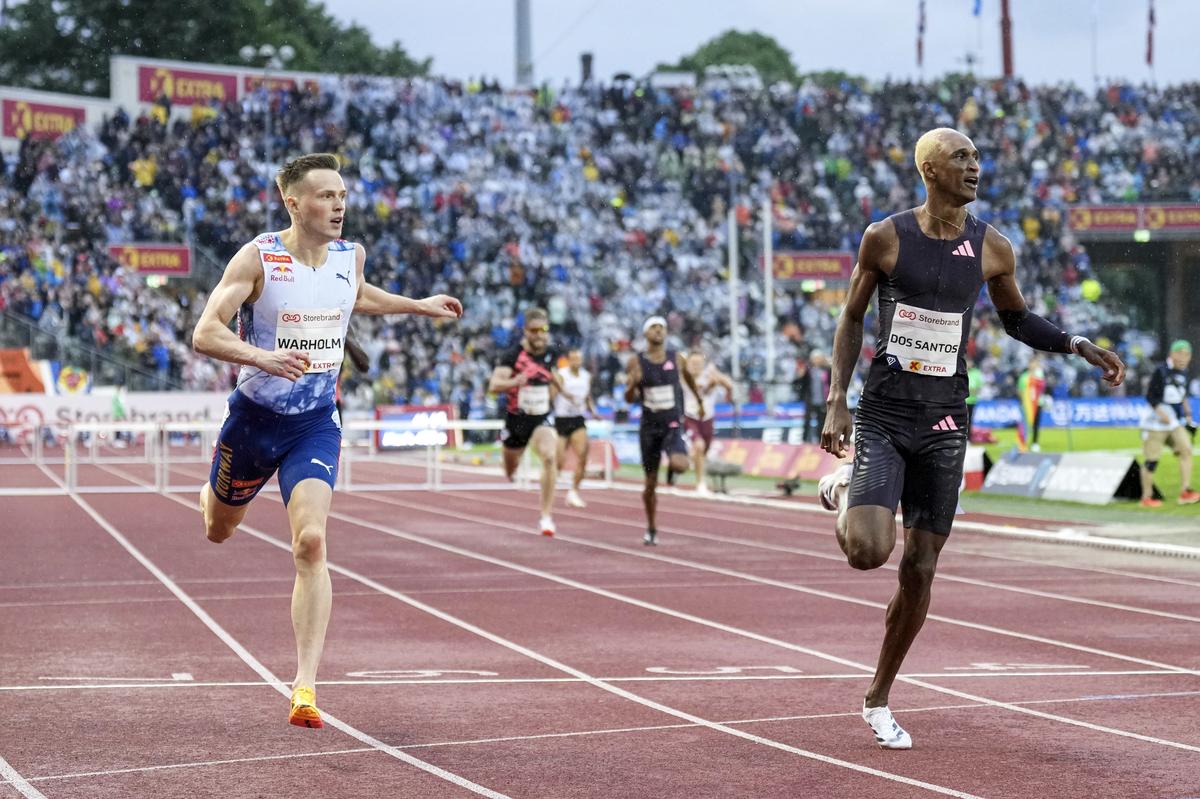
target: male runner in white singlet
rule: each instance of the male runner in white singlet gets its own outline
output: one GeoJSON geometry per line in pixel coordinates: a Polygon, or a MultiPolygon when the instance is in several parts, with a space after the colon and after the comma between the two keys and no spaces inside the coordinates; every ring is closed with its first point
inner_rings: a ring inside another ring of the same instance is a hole
{"type": "Polygon", "coordinates": [[[587,506],[578,493],[585,474],[589,443],[585,413],[596,414],[596,408],[591,395],[592,374],[582,367],[583,357],[579,348],[569,350],[567,368],[556,372],[564,390],[554,398],[554,422],[558,437],[558,466],[561,470],[565,462],[565,454],[568,448],[576,455],[576,461],[572,486],[567,493],[566,502],[569,506],[582,508],[587,506]]]}
{"type": "Polygon", "coordinates": [[[315,701],[315,682],[331,608],[331,585],[326,563],[326,525],[340,457],[341,429],[334,398],[351,313],[417,314],[454,320],[463,314],[459,300],[442,294],[417,301],[363,283],[365,248],[341,239],[347,194],[334,154],[309,154],[287,163],[275,177],[292,224],[280,233],[264,233],[245,246],[230,260],[193,333],[195,351],[242,366],[214,452],[210,477],[201,490],[200,502],[208,539],[219,544],[231,537],[260,489],[276,471],[290,522],[296,576],[291,607],[298,662],[289,715],[289,723],[314,729],[323,726],[315,701]],[[237,315],[238,334],[227,325],[237,315]]]}
{"type": "Polygon", "coordinates": [[[690,452],[696,474],[696,493],[703,495],[710,493],[705,478],[706,454],[711,446],[715,431],[715,407],[718,395],[723,390],[728,401],[734,400],[734,385],[731,379],[708,361],[702,350],[694,349],[686,357],[687,371],[691,374],[700,394],[694,393],[686,382],[682,384],[684,403],[684,426],[689,442],[690,452]]]}

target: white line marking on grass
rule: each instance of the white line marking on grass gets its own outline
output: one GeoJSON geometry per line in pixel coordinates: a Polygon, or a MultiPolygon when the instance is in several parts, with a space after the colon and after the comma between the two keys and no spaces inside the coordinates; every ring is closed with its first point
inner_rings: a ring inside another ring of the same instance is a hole
{"type": "MultiPolygon", "coordinates": [[[[285,697],[290,697],[291,690],[239,642],[220,625],[167,575],[151,561],[79,495],[71,495],[72,499],[106,532],[183,603],[206,626],[268,684],[285,697]]],[[[328,714],[323,714],[323,721],[348,735],[394,758],[479,795],[495,799],[507,799],[505,795],[484,787],[458,775],[409,755],[328,714]]],[[[176,500],[187,507],[186,502],[176,500]]]]}

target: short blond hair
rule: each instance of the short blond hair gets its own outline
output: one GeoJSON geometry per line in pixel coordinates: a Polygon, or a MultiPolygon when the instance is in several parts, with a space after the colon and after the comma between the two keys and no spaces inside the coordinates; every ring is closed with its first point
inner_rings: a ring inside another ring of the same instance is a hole
{"type": "Polygon", "coordinates": [[[313,153],[300,156],[293,160],[286,163],[278,170],[275,179],[282,195],[286,196],[290,188],[301,181],[309,172],[320,169],[339,171],[340,163],[338,156],[328,153],[313,153]]]}
{"type": "Polygon", "coordinates": [[[922,167],[923,163],[930,160],[938,154],[942,148],[945,140],[950,134],[966,135],[952,128],[944,127],[926,131],[918,140],[914,149],[914,160],[917,170],[924,182],[925,177],[922,167]]]}

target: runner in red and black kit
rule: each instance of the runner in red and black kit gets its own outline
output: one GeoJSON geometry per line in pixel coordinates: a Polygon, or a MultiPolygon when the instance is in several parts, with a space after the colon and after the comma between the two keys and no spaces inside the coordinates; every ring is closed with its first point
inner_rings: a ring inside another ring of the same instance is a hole
{"type": "MultiPolygon", "coordinates": [[[[666,320],[659,315],[646,320],[643,329],[647,344],[647,351],[630,359],[627,368],[626,401],[631,403],[640,400],[642,407],[639,435],[644,476],[643,501],[647,518],[647,530],[643,539],[644,544],[651,546],[657,543],[656,518],[656,493],[659,467],[664,453],[668,455],[668,470],[675,473],[687,472],[689,466],[687,448],[683,438],[683,401],[681,378],[698,397],[699,391],[682,355],[665,348],[666,320]]],[[[700,415],[704,411],[701,400],[700,415]]]]}
{"type": "Polygon", "coordinates": [[[1008,334],[1039,351],[1077,354],[1104,371],[1104,379],[1116,387],[1125,377],[1120,358],[1080,336],[1072,336],[1029,311],[1015,279],[1015,256],[1011,245],[999,232],[967,213],[964,207],[975,199],[980,173],[978,151],[964,134],[946,128],[926,132],[917,143],[915,161],[928,190],[927,203],[870,226],[864,234],[846,302],[835,334],[832,381],[821,447],[842,458],[853,427],[845,396],[862,347],[863,319],[873,294],[878,293],[879,337],[854,426],[854,461],[820,480],[821,504],[838,511],[837,540],[852,567],[872,570],[887,562],[895,545],[895,514],[897,503],[903,507],[904,553],[899,569],[899,587],[886,613],[886,631],[874,679],[866,692],[863,714],[881,748],[908,749],[913,742],[887,709],[890,687],[926,616],[938,554],[948,538],[955,512],[967,443],[967,370],[964,357],[973,311],[984,282],[1008,334]]]}
{"type": "Polygon", "coordinates": [[[513,479],[525,449],[532,442],[541,463],[541,513],[539,530],[543,535],[552,536],[556,529],[551,513],[557,476],[557,440],[551,408],[554,393],[562,388],[552,370],[556,361],[549,349],[549,322],[545,310],[535,308],[525,312],[524,335],[520,345],[507,353],[498,362],[489,381],[489,392],[505,394],[505,426],[502,432],[503,465],[506,477],[513,479]]]}

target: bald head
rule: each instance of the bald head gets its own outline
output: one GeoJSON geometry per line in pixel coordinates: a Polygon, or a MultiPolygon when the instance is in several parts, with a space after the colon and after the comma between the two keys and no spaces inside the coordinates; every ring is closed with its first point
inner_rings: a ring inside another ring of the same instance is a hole
{"type": "Polygon", "coordinates": [[[958,149],[965,147],[974,149],[972,142],[969,138],[960,132],[951,128],[938,128],[927,131],[919,138],[915,146],[914,157],[915,164],[923,180],[927,182],[925,163],[937,163],[939,159],[958,149]]]}

